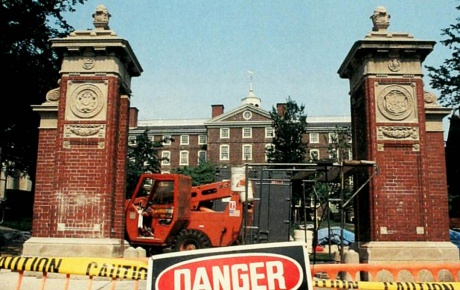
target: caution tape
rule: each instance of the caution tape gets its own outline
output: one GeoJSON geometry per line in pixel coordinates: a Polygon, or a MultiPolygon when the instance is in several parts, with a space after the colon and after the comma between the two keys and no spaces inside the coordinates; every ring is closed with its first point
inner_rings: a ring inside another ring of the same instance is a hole
{"type": "Polygon", "coordinates": [[[354,281],[328,280],[314,280],[314,287],[321,288],[351,289],[379,290],[460,290],[460,282],[376,282],[354,281]]]}
{"type": "Polygon", "coordinates": [[[69,274],[104,277],[116,279],[141,280],[146,280],[147,276],[147,262],[136,260],[131,260],[111,258],[91,258],[69,257],[62,258],[54,257],[22,257],[17,256],[13,257],[0,257],[0,269],[6,269],[16,271],[29,271],[53,273],[69,274]]]}

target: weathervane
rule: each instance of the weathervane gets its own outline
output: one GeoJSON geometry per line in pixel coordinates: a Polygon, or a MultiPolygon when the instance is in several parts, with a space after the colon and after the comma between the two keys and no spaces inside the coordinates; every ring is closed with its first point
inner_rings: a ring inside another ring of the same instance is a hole
{"type": "Polygon", "coordinates": [[[250,79],[250,92],[253,92],[253,86],[252,82],[253,82],[252,80],[253,76],[253,72],[250,70],[248,70],[248,74],[250,79]]]}

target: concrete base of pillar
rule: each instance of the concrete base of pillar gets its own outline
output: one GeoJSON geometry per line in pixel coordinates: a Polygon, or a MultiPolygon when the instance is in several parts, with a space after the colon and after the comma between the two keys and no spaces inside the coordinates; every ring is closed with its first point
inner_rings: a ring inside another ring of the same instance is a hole
{"type": "Polygon", "coordinates": [[[109,258],[123,257],[123,252],[130,246],[127,242],[121,239],[96,239],[74,238],[54,238],[32,237],[24,243],[23,248],[22,256],[59,257],[111,257],[109,258]]]}
{"type": "Polygon", "coordinates": [[[412,263],[421,262],[460,262],[459,250],[452,242],[442,242],[418,241],[410,242],[403,241],[401,242],[372,242],[362,243],[358,245],[358,250],[361,263],[377,264],[380,263],[397,263],[408,262],[412,263]]]}

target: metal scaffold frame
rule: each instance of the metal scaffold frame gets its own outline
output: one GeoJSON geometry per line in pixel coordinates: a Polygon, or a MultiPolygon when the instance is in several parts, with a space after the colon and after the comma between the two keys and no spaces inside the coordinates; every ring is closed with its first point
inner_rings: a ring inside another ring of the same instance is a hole
{"type": "MultiPolygon", "coordinates": [[[[244,197],[245,202],[243,236],[244,238],[243,243],[257,243],[261,242],[260,234],[269,235],[269,231],[261,233],[260,228],[260,218],[256,219],[257,225],[247,221],[254,217],[248,213],[253,212],[260,215],[260,212],[250,199],[250,191],[255,190],[254,194],[259,197],[264,196],[263,189],[263,185],[273,184],[275,182],[290,186],[292,198],[292,186],[293,182],[301,182],[302,187],[303,225],[303,229],[307,232],[307,216],[306,212],[307,196],[307,189],[313,190],[314,215],[313,232],[313,250],[317,245],[318,232],[321,221],[326,220],[328,231],[331,232],[330,202],[335,203],[339,211],[340,219],[340,240],[344,241],[345,213],[353,200],[379,172],[378,166],[374,161],[362,160],[348,160],[338,163],[321,161],[314,163],[245,163],[245,173],[246,179],[244,197]],[[352,192],[345,194],[346,180],[358,172],[358,170],[366,170],[366,180],[361,184],[354,184],[352,192]],[[318,202],[317,188],[320,184],[325,184],[326,190],[329,194],[325,195],[326,200],[324,201],[325,207],[321,219],[316,216],[316,209],[322,204],[318,202]],[[273,172],[285,172],[289,178],[283,179],[277,179],[265,178],[265,176],[270,177],[273,172]],[[251,182],[254,184],[256,189],[250,187],[251,182]],[[332,198],[328,197],[333,194],[338,197],[332,198]]],[[[343,262],[344,258],[344,247],[343,242],[338,245],[341,262],[343,262]]],[[[331,242],[329,239],[329,256],[331,257],[331,242]]],[[[316,261],[316,251],[313,251],[313,260],[316,261]]],[[[270,187],[268,187],[266,194],[270,194],[270,187]]]]}

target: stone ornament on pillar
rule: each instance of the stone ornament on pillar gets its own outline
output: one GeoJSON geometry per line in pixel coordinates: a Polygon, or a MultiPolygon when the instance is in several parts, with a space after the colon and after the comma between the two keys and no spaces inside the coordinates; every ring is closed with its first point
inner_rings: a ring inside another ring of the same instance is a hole
{"type": "Polygon", "coordinates": [[[378,140],[418,140],[419,138],[419,134],[418,129],[417,127],[401,126],[379,126],[377,127],[378,133],[378,140]]]}
{"type": "Polygon", "coordinates": [[[57,103],[60,97],[60,88],[56,88],[47,92],[46,97],[46,101],[52,103],[57,103]]]}
{"type": "Polygon", "coordinates": [[[392,121],[393,122],[417,122],[416,105],[416,101],[409,89],[414,89],[410,86],[406,85],[395,85],[391,84],[389,85],[381,85],[377,86],[376,91],[377,116],[377,121],[382,122],[392,121]]]}
{"type": "Polygon", "coordinates": [[[107,8],[103,5],[98,5],[96,8],[96,12],[92,15],[93,19],[93,23],[97,31],[98,30],[109,30],[109,20],[111,16],[107,8]]]}
{"type": "Polygon", "coordinates": [[[389,61],[388,66],[389,70],[393,72],[397,72],[401,70],[401,63],[399,59],[393,59],[389,61]]]}
{"type": "Polygon", "coordinates": [[[370,18],[372,19],[373,25],[373,31],[383,32],[386,31],[390,24],[389,20],[391,16],[387,13],[386,9],[382,6],[378,6],[375,10],[373,14],[370,18]]]}
{"type": "Polygon", "coordinates": [[[78,83],[69,81],[68,86],[69,87],[68,91],[66,111],[66,120],[70,121],[77,120],[91,120],[104,121],[106,117],[107,89],[107,82],[99,83],[95,82],[89,83],[78,83]]]}

